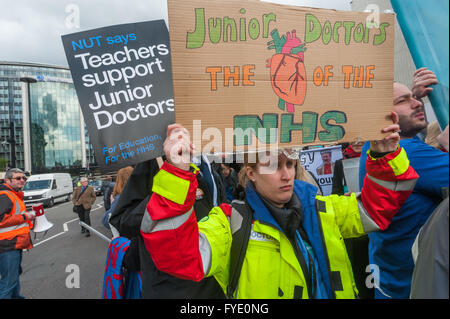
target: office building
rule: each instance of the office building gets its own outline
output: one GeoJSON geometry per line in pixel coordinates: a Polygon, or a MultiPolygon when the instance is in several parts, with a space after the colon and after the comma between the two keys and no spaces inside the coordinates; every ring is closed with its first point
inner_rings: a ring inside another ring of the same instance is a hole
{"type": "Polygon", "coordinates": [[[95,160],[88,137],[81,111],[72,81],[69,68],[31,63],[0,62],[0,157],[7,161],[9,167],[14,166],[34,173],[41,173],[51,171],[62,171],[79,170],[88,166],[95,166],[95,160]]]}

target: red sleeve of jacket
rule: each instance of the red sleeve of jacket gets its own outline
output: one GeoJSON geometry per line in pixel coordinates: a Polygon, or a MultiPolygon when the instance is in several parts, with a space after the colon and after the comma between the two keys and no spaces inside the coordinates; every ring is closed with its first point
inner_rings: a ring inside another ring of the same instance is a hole
{"type": "Polygon", "coordinates": [[[373,221],[383,230],[387,228],[395,215],[412,192],[419,176],[410,165],[405,150],[399,147],[396,151],[378,159],[374,159],[368,156],[366,164],[367,174],[364,181],[364,186],[361,192],[361,198],[364,206],[373,221]]]}
{"type": "Polygon", "coordinates": [[[202,260],[199,248],[199,234],[196,217],[193,208],[196,197],[196,190],[198,185],[195,173],[181,170],[165,162],[160,169],[190,183],[183,203],[176,203],[155,192],[151,196],[141,224],[141,233],[147,250],[150,254],[156,267],[160,270],[179,278],[197,281],[203,280],[204,274],[202,260]]]}

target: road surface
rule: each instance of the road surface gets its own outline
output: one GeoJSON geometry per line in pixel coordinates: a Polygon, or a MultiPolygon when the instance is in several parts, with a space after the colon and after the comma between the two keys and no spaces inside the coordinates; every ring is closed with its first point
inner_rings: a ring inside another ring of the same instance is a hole
{"type": "MultiPolygon", "coordinates": [[[[21,286],[21,292],[26,298],[35,299],[96,299],[101,298],[103,280],[108,242],[92,233],[90,237],[86,237],[80,231],[78,215],[72,212],[72,202],[61,202],[50,208],[45,208],[45,214],[49,222],[55,224],[43,238],[43,233],[35,234],[31,232],[34,248],[23,252],[22,268],[23,272],[20,278],[21,286]]],[[[91,226],[109,238],[111,238],[111,232],[102,225],[101,220],[105,212],[103,205],[103,197],[99,195],[91,210],[91,226]]]]}

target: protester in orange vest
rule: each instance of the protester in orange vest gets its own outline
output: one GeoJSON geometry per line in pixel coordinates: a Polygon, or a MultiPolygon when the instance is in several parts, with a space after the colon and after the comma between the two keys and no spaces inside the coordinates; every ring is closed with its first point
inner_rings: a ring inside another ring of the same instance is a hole
{"type": "Polygon", "coordinates": [[[22,271],[21,267],[22,249],[30,249],[33,247],[31,242],[30,231],[35,215],[26,211],[26,207],[23,200],[23,193],[21,190],[26,182],[26,178],[23,171],[16,168],[8,170],[5,174],[4,184],[0,184],[0,299],[20,299],[25,298],[20,295],[20,287],[19,276],[22,271]]]}

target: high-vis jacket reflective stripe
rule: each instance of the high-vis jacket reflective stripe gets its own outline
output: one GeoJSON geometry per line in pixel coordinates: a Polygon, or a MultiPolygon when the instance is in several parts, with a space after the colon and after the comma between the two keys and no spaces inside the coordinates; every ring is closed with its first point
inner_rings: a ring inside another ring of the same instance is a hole
{"type": "MultiPolygon", "coordinates": [[[[367,159],[367,172],[372,178],[365,182],[365,186],[360,195],[316,197],[317,188],[304,182],[295,181],[294,190],[302,205],[303,217],[303,226],[309,240],[317,262],[320,277],[328,298],[355,298],[356,289],[351,268],[343,239],[360,236],[368,232],[383,229],[388,226],[394,216],[411,192],[418,177],[414,170],[409,166],[406,154],[400,149],[380,159],[367,159]]],[[[141,227],[141,232],[145,245],[158,269],[180,278],[198,281],[207,276],[214,276],[225,292],[229,281],[230,254],[233,238],[233,229],[240,221],[233,217],[233,209],[222,207],[214,207],[208,216],[197,223],[192,210],[197,186],[195,174],[181,170],[169,164],[165,163],[161,169],[166,171],[153,180],[160,188],[151,196],[141,227]],[[176,180],[167,172],[185,181],[189,181],[189,185],[182,182],[176,194],[170,194],[176,190],[167,191],[176,180]]],[[[291,243],[258,197],[253,199],[247,189],[247,201],[254,212],[252,229],[237,287],[234,296],[238,298],[312,298],[308,294],[311,289],[305,285],[307,280],[291,243]]]]}
{"type": "MultiPolygon", "coordinates": [[[[355,195],[330,197],[314,196],[314,187],[296,180],[296,192],[301,200],[305,219],[304,224],[320,266],[322,275],[327,282],[329,298],[354,298],[357,293],[350,262],[348,258],[343,239],[342,232],[347,237],[356,237],[365,233],[359,217],[357,200],[355,195]]],[[[258,212],[254,212],[257,219],[253,223],[249,241],[237,288],[233,296],[238,299],[245,298],[309,298],[305,275],[299,263],[292,246],[285,234],[258,212]]],[[[225,291],[229,280],[229,273],[231,234],[238,225],[234,221],[233,207],[229,220],[219,207],[215,207],[208,217],[198,223],[199,230],[208,240],[212,253],[203,252],[202,255],[210,256],[210,260],[203,260],[205,268],[209,268],[208,276],[214,276],[225,291]],[[225,231],[229,223],[229,232],[225,231]]]]}
{"type": "MultiPolygon", "coordinates": [[[[31,227],[30,223],[24,221],[24,223],[7,227],[0,227],[0,240],[8,239],[9,240],[19,235],[28,233],[31,227]]],[[[23,212],[26,211],[26,207],[23,201],[22,201],[13,193],[9,191],[4,190],[0,191],[0,195],[7,195],[13,204],[13,207],[11,211],[8,215],[12,216],[15,215],[19,215],[23,212]]]]}
{"type": "Polygon", "coordinates": [[[328,275],[332,291],[332,298],[354,298],[358,291],[355,284],[352,269],[343,240],[345,238],[359,237],[365,234],[361,219],[360,209],[354,194],[350,197],[344,196],[339,196],[338,198],[318,196],[316,198],[316,212],[319,223],[320,234],[322,237],[322,241],[325,246],[324,252],[328,269],[328,275]]]}
{"type": "Polygon", "coordinates": [[[391,222],[394,216],[399,211],[398,202],[404,203],[411,193],[418,179],[418,175],[409,164],[409,160],[405,150],[399,147],[396,151],[387,155],[382,158],[376,159],[370,156],[370,151],[366,164],[367,174],[364,181],[364,186],[369,187],[371,191],[362,193],[361,196],[362,202],[368,214],[381,230],[385,230],[391,222]]]}

